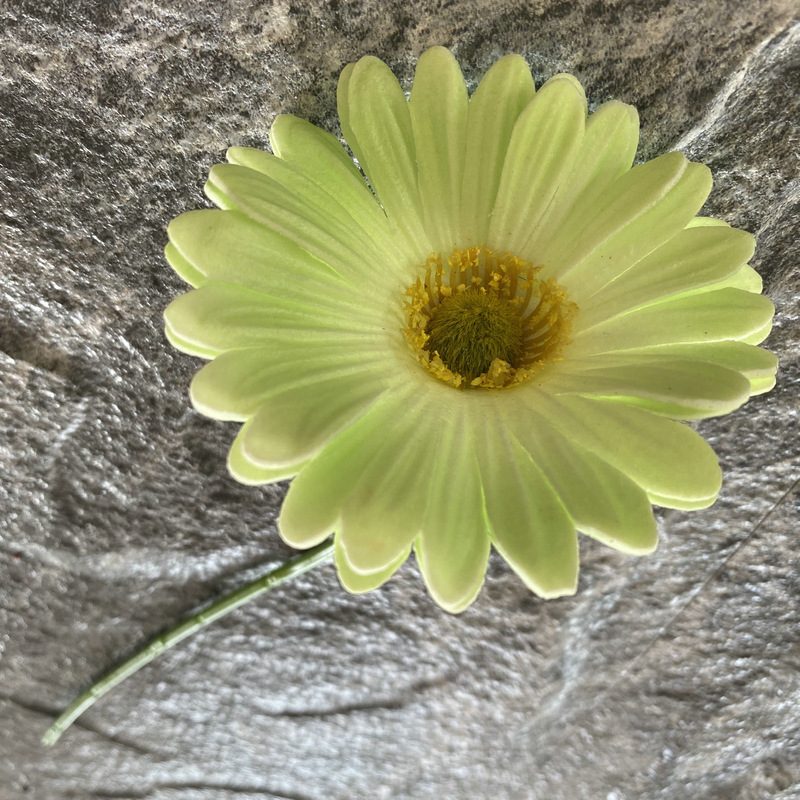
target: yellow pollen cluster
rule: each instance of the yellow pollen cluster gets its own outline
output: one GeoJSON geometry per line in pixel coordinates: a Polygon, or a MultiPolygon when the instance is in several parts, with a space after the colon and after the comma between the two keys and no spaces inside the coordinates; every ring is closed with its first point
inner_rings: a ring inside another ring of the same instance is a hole
{"type": "Polygon", "coordinates": [[[545,364],[557,359],[568,340],[576,305],[569,301],[563,288],[553,279],[539,279],[539,268],[509,253],[497,253],[484,246],[453,250],[446,260],[438,253],[431,254],[425,262],[423,274],[407,290],[405,337],[417,359],[432,375],[456,388],[507,388],[526,381],[545,364]]]}

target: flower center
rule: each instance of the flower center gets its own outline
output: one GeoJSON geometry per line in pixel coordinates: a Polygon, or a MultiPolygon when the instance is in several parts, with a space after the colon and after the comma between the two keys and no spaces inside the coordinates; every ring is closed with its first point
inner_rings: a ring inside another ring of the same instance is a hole
{"type": "Polygon", "coordinates": [[[519,305],[491,293],[470,286],[464,291],[445,298],[433,312],[427,328],[429,336],[426,350],[439,354],[444,364],[452,371],[471,381],[489,369],[495,359],[500,359],[509,364],[517,364],[522,348],[523,325],[519,305]]]}
{"type": "Polygon", "coordinates": [[[578,307],[567,299],[563,288],[552,279],[538,279],[539,268],[509,253],[497,253],[481,246],[454,250],[445,261],[439,253],[430,254],[424,266],[424,275],[407,289],[405,336],[418,361],[434,376],[456,388],[478,387],[499,389],[515,385],[528,379],[545,364],[556,359],[568,340],[571,319],[578,307]]]}

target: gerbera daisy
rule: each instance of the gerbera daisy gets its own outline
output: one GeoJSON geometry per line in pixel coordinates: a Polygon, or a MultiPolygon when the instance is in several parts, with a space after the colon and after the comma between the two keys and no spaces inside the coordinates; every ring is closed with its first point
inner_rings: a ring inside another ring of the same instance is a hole
{"type": "Polygon", "coordinates": [[[193,289],[166,309],[166,336],[181,350],[210,360],[191,382],[191,399],[201,414],[244,423],[230,450],[229,471],[243,483],[258,484],[293,478],[278,521],[281,535],[292,547],[309,548],[335,534],[335,561],[344,587],[357,593],[381,586],[413,550],[429,592],[442,607],[456,613],[471,604],[481,586],[492,545],[535,593],[548,598],[575,592],[578,573],[578,531],[631,554],[653,550],[657,536],[651,505],[697,510],[715,502],[722,476],[713,450],[683,421],[725,414],[773,385],[777,359],[757,346],[770,331],[773,308],[751,266],[754,238],[718,220],[697,216],[711,189],[710,170],[674,152],[632,167],[638,139],[638,117],[633,107],[613,100],[589,115],[582,85],[571,75],[556,75],[537,90],[524,59],[513,54],[496,61],[470,98],[460,68],[449,50],[435,46],[420,57],[409,99],[387,65],[370,56],[344,68],[339,81],[337,110],[354,161],[334,136],[296,117],[281,114],[270,130],[271,153],[235,146],[211,171],[205,192],[219,208],[187,212],[170,223],[167,259],[193,289]]]}

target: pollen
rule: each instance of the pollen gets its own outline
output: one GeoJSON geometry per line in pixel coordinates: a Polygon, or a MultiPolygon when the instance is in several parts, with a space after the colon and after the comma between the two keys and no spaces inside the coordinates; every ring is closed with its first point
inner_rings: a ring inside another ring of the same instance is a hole
{"type": "Polygon", "coordinates": [[[405,338],[419,363],[436,378],[458,389],[480,388],[497,389],[510,387],[525,382],[546,364],[558,359],[570,337],[571,321],[578,308],[554,279],[540,279],[540,268],[510,253],[497,253],[484,246],[454,250],[446,259],[439,253],[430,254],[421,270],[421,275],[407,290],[405,338]]]}

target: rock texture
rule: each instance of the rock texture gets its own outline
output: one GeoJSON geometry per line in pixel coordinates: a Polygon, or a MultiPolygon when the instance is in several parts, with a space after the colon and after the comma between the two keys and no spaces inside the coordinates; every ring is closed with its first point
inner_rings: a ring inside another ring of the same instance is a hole
{"type": "Polygon", "coordinates": [[[800,29],[791,26],[791,0],[752,3],[668,0],[473,0],[465,3],[212,0],[16,0],[0,4],[0,629],[0,799],[104,798],[161,800],[454,798],[506,800],[755,800],[800,798],[800,581],[797,552],[800,443],[798,436],[798,179],[796,171],[800,29]],[[711,165],[717,181],[707,210],[759,235],[756,267],[779,310],[770,345],[783,359],[778,388],[730,417],[702,424],[726,468],[726,485],[718,505],[702,513],[663,513],[661,549],[647,560],[627,559],[584,540],[581,585],[577,597],[544,603],[529,594],[501,562],[494,562],[480,601],[461,617],[449,617],[431,604],[411,563],[381,592],[355,599],[341,591],[330,568],[323,568],[227,618],[142,671],[99,704],[50,752],[37,743],[49,720],[86,681],[201,600],[236,583],[242,571],[287,557],[273,526],[284,488],[250,489],[226,476],[223,457],[233,431],[193,414],[185,390],[196,363],[168,347],[161,332],[160,311],[183,288],[161,259],[165,222],[200,203],[205,173],[229,143],[263,144],[273,115],[288,110],[335,130],[335,78],[342,65],[368,51],[383,57],[407,80],[418,52],[434,42],[453,46],[471,81],[502,51],[524,52],[539,80],[564,69],[579,75],[594,103],[616,96],[640,107],[643,158],[675,146],[711,165]]]}

